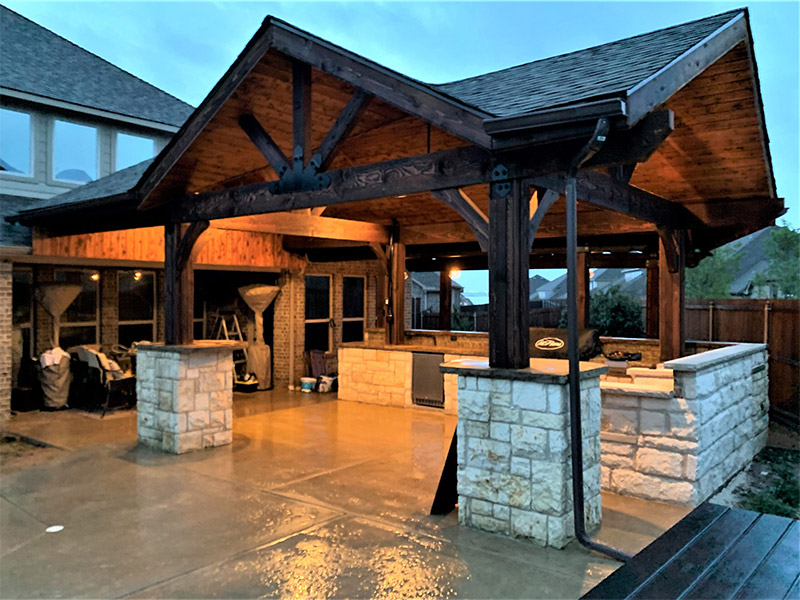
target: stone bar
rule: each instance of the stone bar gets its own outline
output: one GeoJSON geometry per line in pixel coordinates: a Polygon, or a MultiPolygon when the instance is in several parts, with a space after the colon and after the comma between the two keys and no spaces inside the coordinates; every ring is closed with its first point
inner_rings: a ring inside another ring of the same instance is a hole
{"type": "Polygon", "coordinates": [[[225,445],[232,443],[233,413],[233,351],[241,346],[241,342],[211,341],[197,341],[188,345],[170,345],[156,344],[139,346],[137,350],[137,378],[138,440],[140,444],[167,452],[178,454],[200,449],[225,445]]]}
{"type": "Polygon", "coordinates": [[[660,369],[628,369],[634,382],[602,381],[602,486],[604,490],[626,495],[696,507],[712,495],[749,464],[766,443],[769,405],[766,347],[762,344],[738,344],[669,361],[660,369]]]}
{"type": "MultiPolygon", "coordinates": [[[[442,364],[441,371],[458,376],[458,474],[459,520],[462,525],[485,531],[531,540],[543,546],[562,548],[574,537],[567,377],[568,365],[566,360],[531,359],[529,369],[491,369],[485,359],[461,359],[442,364]]],[[[600,479],[600,417],[601,405],[599,377],[608,371],[604,365],[582,362],[580,366],[586,530],[593,533],[599,527],[601,515],[600,479]]]]}

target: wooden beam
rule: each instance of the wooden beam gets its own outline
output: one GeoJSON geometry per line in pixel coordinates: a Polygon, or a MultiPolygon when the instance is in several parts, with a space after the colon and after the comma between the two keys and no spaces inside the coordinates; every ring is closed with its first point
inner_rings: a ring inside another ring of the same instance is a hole
{"type": "Polygon", "coordinates": [[[685,235],[683,231],[671,231],[666,233],[660,238],[659,261],[659,334],[662,362],[683,356],[685,352],[685,313],[684,309],[685,245],[685,235]]]}
{"type": "Polygon", "coordinates": [[[437,92],[417,82],[322,40],[293,29],[285,24],[276,23],[271,31],[273,47],[279,51],[309,64],[319,70],[332,75],[385,101],[410,114],[430,122],[434,125],[454,135],[486,148],[491,146],[491,138],[483,129],[483,119],[489,115],[437,92]]]}
{"type": "Polygon", "coordinates": [[[395,228],[391,250],[391,313],[392,317],[390,325],[390,342],[396,344],[403,344],[405,337],[405,287],[406,265],[406,245],[400,241],[399,228],[395,228]]]}
{"type": "Polygon", "coordinates": [[[577,255],[578,270],[577,275],[578,328],[587,328],[589,324],[590,290],[589,249],[579,248],[577,255]]]}
{"type": "Polygon", "coordinates": [[[439,296],[439,330],[446,331],[452,329],[452,281],[449,274],[449,270],[444,269],[439,272],[440,277],[439,296]]]}
{"type": "Polygon", "coordinates": [[[178,260],[180,236],[180,224],[170,223],[164,227],[164,248],[165,252],[164,273],[165,280],[164,291],[165,344],[170,345],[179,344],[180,335],[180,272],[178,268],[178,260]]]}
{"type": "Polygon", "coordinates": [[[293,213],[274,213],[256,216],[249,216],[213,221],[214,229],[247,231],[337,240],[384,244],[388,243],[388,227],[371,222],[350,220],[293,213]]]}
{"type": "Polygon", "coordinates": [[[318,171],[325,171],[337,154],[341,141],[346,138],[367,106],[372,96],[360,89],[356,89],[352,96],[329,131],[312,159],[312,163],[318,171]]]}
{"type": "Polygon", "coordinates": [[[744,12],[737,16],[702,40],[661,69],[632,88],[627,93],[627,101],[628,121],[631,126],[637,123],[651,111],[665,102],[684,86],[739,43],[747,40],[747,24],[744,12]]]}
{"type": "Polygon", "coordinates": [[[521,180],[515,179],[509,182],[498,182],[490,185],[489,246],[489,361],[491,367],[521,369],[529,366],[529,285],[528,270],[530,245],[529,238],[529,189],[521,180]]]}
{"type": "Polygon", "coordinates": [[[535,210],[529,221],[529,240],[532,247],[534,243],[537,231],[545,214],[560,197],[560,193],[549,189],[539,188],[536,193],[538,202],[535,210]]]}
{"type": "Polygon", "coordinates": [[[645,336],[650,339],[657,339],[659,336],[659,262],[657,258],[655,259],[648,259],[646,265],[646,319],[645,336]]]}
{"type": "Polygon", "coordinates": [[[209,227],[209,221],[198,221],[189,224],[184,230],[179,242],[178,250],[177,265],[178,271],[183,271],[191,262],[192,255],[196,244],[200,237],[209,227]]]}
{"type": "Polygon", "coordinates": [[[617,165],[609,168],[608,173],[612,178],[623,183],[629,183],[634,173],[637,163],[617,165]]]}
{"type": "Polygon", "coordinates": [[[238,121],[240,126],[277,174],[280,177],[284,176],[290,169],[289,161],[282,151],[257,120],[252,114],[244,114],[239,117],[238,121]]]}
{"type": "Polygon", "coordinates": [[[292,168],[296,173],[301,173],[310,157],[311,149],[311,66],[295,59],[292,63],[292,134],[293,145],[292,168]]]}
{"type": "Polygon", "coordinates": [[[459,189],[450,188],[448,189],[436,190],[432,192],[433,197],[450,207],[462,217],[474,234],[480,247],[484,252],[488,251],[488,218],[463,190],[459,189]]]}
{"type": "MultiPolygon", "coordinates": [[[[579,172],[577,179],[577,192],[579,200],[612,211],[663,227],[678,229],[703,229],[704,225],[691,211],[681,204],[669,201],[604,174],[588,170],[579,172]]],[[[533,178],[534,185],[553,190],[564,190],[564,177],[559,175],[533,178]]]]}
{"type": "MultiPolygon", "coordinates": [[[[481,148],[473,146],[453,149],[328,172],[330,184],[320,189],[272,194],[273,182],[267,182],[197,194],[182,199],[174,214],[182,221],[206,220],[323,206],[451,188],[458,188],[492,181],[499,158],[481,148]]],[[[511,179],[537,177],[565,171],[577,149],[574,141],[543,147],[536,152],[525,152],[503,155],[502,164],[511,179]]],[[[638,161],[641,151],[636,142],[642,132],[614,132],[615,143],[607,143],[590,162],[600,166],[638,161]]],[[[660,111],[656,116],[667,112],[671,118],[671,111],[660,111]]]]}

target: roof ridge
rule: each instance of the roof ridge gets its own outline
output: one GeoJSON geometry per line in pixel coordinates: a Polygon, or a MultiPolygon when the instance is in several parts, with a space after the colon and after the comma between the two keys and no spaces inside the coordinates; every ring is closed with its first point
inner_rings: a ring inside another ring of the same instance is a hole
{"type": "Polygon", "coordinates": [[[438,88],[448,86],[453,84],[476,80],[489,75],[511,71],[541,62],[557,59],[603,47],[607,47],[646,36],[671,30],[728,15],[747,13],[747,8],[743,7],[697,19],[642,33],[605,43],[595,45],[564,53],[546,57],[475,75],[461,79],[434,84],[430,82],[428,85],[438,88]]]}
{"type": "Polygon", "coordinates": [[[4,9],[9,12],[54,36],[66,42],[70,45],[85,53],[97,58],[118,71],[135,79],[157,91],[162,93],[194,110],[194,106],[161,88],[120,67],[110,61],[95,53],[86,49],[72,41],[50,29],[17,12],[3,4],[0,4],[0,9],[4,9]]]}

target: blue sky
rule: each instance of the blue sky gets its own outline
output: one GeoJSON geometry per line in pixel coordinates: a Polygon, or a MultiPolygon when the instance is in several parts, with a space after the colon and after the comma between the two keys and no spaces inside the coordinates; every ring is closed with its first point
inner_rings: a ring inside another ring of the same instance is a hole
{"type": "Polygon", "coordinates": [[[346,2],[47,2],[6,0],[4,4],[61,35],[195,106],[200,102],[232,62],[269,13],[396,70],[430,83],[449,81],[611,41],[745,6],[749,8],[778,193],[786,199],[788,223],[800,228],[799,134],[800,46],[798,42],[800,15],[797,2],[616,2],[346,2]]]}

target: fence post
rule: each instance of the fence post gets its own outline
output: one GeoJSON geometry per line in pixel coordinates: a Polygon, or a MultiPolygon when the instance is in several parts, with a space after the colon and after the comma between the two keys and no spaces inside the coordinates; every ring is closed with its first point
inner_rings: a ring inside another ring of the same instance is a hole
{"type": "Polygon", "coordinates": [[[764,307],[764,318],[763,341],[764,344],[768,344],[768,334],[769,316],[769,312],[771,308],[769,300],[766,300],[764,307]]]}
{"type": "Polygon", "coordinates": [[[714,304],[713,300],[710,300],[708,306],[708,341],[713,341],[713,312],[714,304]]]}

